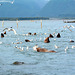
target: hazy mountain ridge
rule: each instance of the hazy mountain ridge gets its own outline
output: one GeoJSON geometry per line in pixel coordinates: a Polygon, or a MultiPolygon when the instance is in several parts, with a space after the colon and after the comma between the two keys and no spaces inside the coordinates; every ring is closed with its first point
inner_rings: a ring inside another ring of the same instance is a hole
{"type": "Polygon", "coordinates": [[[75,1],[73,0],[58,0],[60,1],[56,0],[53,0],[49,1],[41,11],[39,15],[39,16],[48,17],[75,17],[75,1]]]}
{"type": "MultiPolygon", "coordinates": [[[[42,9],[41,8],[37,2],[38,1],[32,0],[14,0],[16,1],[12,4],[11,4],[7,2],[3,3],[2,1],[2,3],[0,2],[2,5],[0,7],[0,17],[33,17],[37,16],[35,15],[39,13],[38,12],[42,9]]],[[[42,3],[42,5],[43,5],[43,4],[42,3]]]]}

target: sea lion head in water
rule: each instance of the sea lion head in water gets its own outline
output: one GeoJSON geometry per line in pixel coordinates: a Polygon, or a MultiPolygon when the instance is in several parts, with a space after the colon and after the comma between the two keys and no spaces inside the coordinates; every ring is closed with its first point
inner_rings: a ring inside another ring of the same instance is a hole
{"type": "Polygon", "coordinates": [[[6,34],[6,31],[3,33],[6,34]]]}
{"type": "Polygon", "coordinates": [[[49,37],[47,37],[44,41],[44,43],[49,43],[50,41],[49,42],[49,37]]]}
{"type": "Polygon", "coordinates": [[[35,35],[36,35],[36,33],[32,34],[35,35]]]}
{"type": "Polygon", "coordinates": [[[70,40],[70,42],[75,42],[72,40],[70,40]]]}
{"type": "Polygon", "coordinates": [[[30,42],[30,40],[26,39],[25,42],[30,42]]]}
{"type": "Polygon", "coordinates": [[[57,38],[60,38],[61,37],[59,32],[57,35],[57,38]]]}
{"type": "Polygon", "coordinates": [[[29,32],[28,35],[31,35],[33,33],[29,32]]]}
{"type": "Polygon", "coordinates": [[[50,33],[49,38],[53,38],[53,35],[51,34],[50,33]]]}
{"type": "Polygon", "coordinates": [[[1,32],[1,38],[5,37],[4,36],[3,32],[2,34],[1,32]]]}

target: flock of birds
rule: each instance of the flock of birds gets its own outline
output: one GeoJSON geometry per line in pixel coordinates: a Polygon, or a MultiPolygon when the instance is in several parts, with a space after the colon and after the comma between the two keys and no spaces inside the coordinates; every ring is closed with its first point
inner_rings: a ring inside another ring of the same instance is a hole
{"type": "Polygon", "coordinates": [[[13,4],[15,0],[11,1],[7,0],[6,1],[2,0],[0,2],[0,6],[4,5],[1,3],[6,2],[13,4]]]}
{"type": "MultiPolygon", "coordinates": [[[[55,52],[56,53],[58,51],[51,50],[45,49],[47,48],[42,48],[37,45],[36,44],[33,48],[33,50],[37,51],[38,52],[55,52]]],[[[13,31],[16,36],[17,34],[18,33],[14,30],[16,29],[14,29],[12,27],[8,28],[3,29],[3,32],[5,33],[1,33],[1,38],[5,37],[3,36],[7,34],[6,31],[9,31],[7,32],[13,31]]],[[[50,43],[49,37],[50,38],[54,38],[54,37],[56,33],[55,31],[53,34],[49,34],[49,36],[45,38],[44,39],[44,43],[50,43]]],[[[72,33],[72,29],[71,31],[70,27],[75,28],[73,25],[67,26],[69,25],[67,25],[63,26],[64,30],[66,28],[70,30],[72,33]]],[[[31,34],[33,33],[28,32],[30,33],[24,34],[22,35],[26,36],[33,35],[37,35],[37,33],[31,34]]],[[[24,47],[20,47],[16,46],[13,48],[16,48],[20,50],[21,51],[25,50],[24,49],[24,47]]],[[[59,32],[56,36],[57,38],[61,38],[61,36],[59,32]]],[[[16,43],[12,42],[12,44],[22,44],[24,42],[18,42],[16,43]]],[[[34,40],[31,40],[25,39],[25,42],[30,42],[34,40]]],[[[65,54],[69,48],[68,45],[65,49],[65,54]]],[[[55,45],[54,46],[56,49],[61,47],[58,47],[60,46],[55,45]]],[[[27,46],[26,48],[28,51],[29,47],[29,46],[27,46]]],[[[73,45],[72,48],[75,48],[75,45],[73,45]]],[[[70,40],[70,42],[75,42],[72,40],[70,40]]],[[[44,33],[45,35],[47,34],[45,33],[44,33]]],[[[40,40],[42,39],[41,37],[40,40]]],[[[56,40],[55,38],[54,40],[56,40]]],[[[0,44],[2,44],[1,42],[0,44]]],[[[61,28],[61,27],[60,26],[60,28],[61,28]]],[[[59,28],[58,27],[58,29],[59,29],[59,28]]],[[[62,32],[62,31],[61,30],[61,32],[62,32]]],[[[19,40],[19,39],[18,38],[18,40],[19,40]]]]}

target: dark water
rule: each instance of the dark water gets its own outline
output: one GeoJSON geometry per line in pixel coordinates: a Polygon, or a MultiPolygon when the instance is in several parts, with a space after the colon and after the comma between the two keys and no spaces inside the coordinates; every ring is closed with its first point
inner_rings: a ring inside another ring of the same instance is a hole
{"type": "Polygon", "coordinates": [[[4,25],[2,27],[2,23],[0,20],[0,32],[4,32],[2,30],[5,28],[9,28],[11,27],[16,30],[17,34],[15,35],[13,31],[8,32],[6,29],[6,31],[7,33],[4,38],[0,38],[0,75],[75,75],[75,48],[72,48],[72,46],[75,46],[75,42],[72,43],[71,44],[70,40],[74,40],[75,41],[75,28],[70,27],[71,31],[70,30],[66,28],[64,30],[63,26],[68,25],[68,26],[72,25],[75,26],[75,23],[64,23],[63,20],[43,20],[42,23],[42,30],[41,27],[41,21],[20,21],[18,24],[18,29],[17,26],[16,21],[4,21],[4,25]],[[58,52],[56,53],[39,53],[33,50],[33,46],[37,45],[42,48],[47,48],[49,50],[54,50],[58,52]],[[51,32],[52,35],[55,31],[55,36],[54,38],[50,38],[50,43],[44,43],[45,36],[46,37],[48,37],[51,32]],[[13,65],[13,61],[14,62],[16,61],[23,62],[26,64],[18,65],[13,65]],[[31,32],[32,34],[36,32],[38,34],[36,35],[30,35],[28,36],[24,34],[28,34],[26,33],[31,32]],[[61,38],[56,38],[57,33],[59,33],[61,34],[61,38]],[[16,46],[19,47],[24,48],[24,50],[19,49],[15,48],[16,46]],[[28,39],[32,41],[30,42],[25,42],[25,39],[28,39]],[[22,42],[22,44],[13,44],[13,43],[22,42]],[[68,45],[68,48],[66,52],[65,53],[65,49],[68,45]],[[55,44],[57,46],[59,46],[59,48],[55,48],[55,44]],[[28,50],[27,48],[28,46],[28,50]]]}

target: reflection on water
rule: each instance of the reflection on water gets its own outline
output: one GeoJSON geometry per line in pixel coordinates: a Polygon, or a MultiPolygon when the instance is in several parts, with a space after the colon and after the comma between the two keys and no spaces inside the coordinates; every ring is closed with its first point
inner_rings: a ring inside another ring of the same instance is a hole
{"type": "Polygon", "coordinates": [[[41,21],[33,21],[35,22],[29,21],[20,21],[18,24],[18,29],[17,26],[16,21],[4,21],[4,25],[2,27],[2,23],[0,20],[0,32],[4,32],[2,30],[5,28],[9,28],[11,27],[16,30],[17,34],[15,35],[13,31],[8,32],[6,29],[6,33],[7,33],[4,38],[0,38],[0,75],[74,75],[75,73],[75,62],[74,64],[75,60],[75,48],[72,48],[72,46],[75,46],[75,42],[69,42],[71,41],[69,40],[73,40],[75,41],[75,28],[69,28],[73,31],[72,32],[68,29],[67,28],[63,28],[63,26],[68,25],[68,26],[72,25],[75,26],[75,24],[73,23],[64,23],[63,20],[43,20],[42,23],[42,30],[41,27],[41,21]],[[58,52],[56,53],[39,53],[33,50],[33,47],[37,44],[39,47],[46,48],[49,50],[54,50],[58,52]],[[44,39],[50,35],[48,34],[53,34],[55,31],[55,35],[54,38],[50,38],[50,43],[44,43],[44,39]],[[14,62],[17,61],[26,63],[22,65],[12,65],[13,61],[14,62]],[[61,38],[56,38],[57,33],[59,33],[61,34],[61,38]],[[33,34],[34,33],[36,33],[36,35],[25,35],[30,32],[33,34]],[[25,39],[28,39],[32,41],[30,42],[25,42],[25,39]],[[68,46],[67,52],[65,54],[65,48],[68,46]],[[13,43],[19,43],[17,42],[21,42],[23,43],[15,44],[13,43]],[[55,45],[59,47],[60,48],[56,48],[55,45]],[[19,49],[15,48],[18,47],[19,49]]]}

